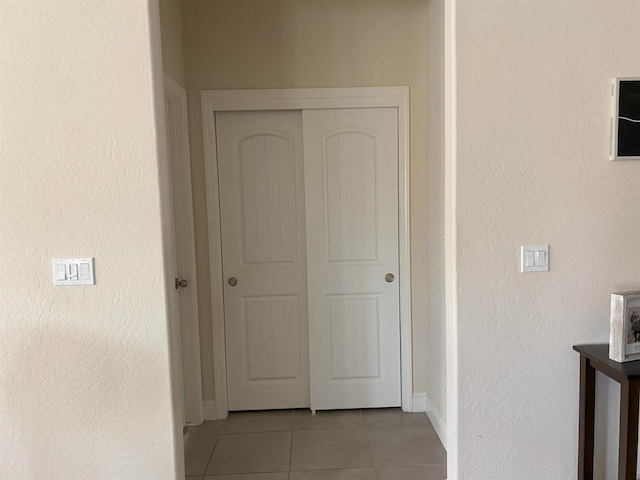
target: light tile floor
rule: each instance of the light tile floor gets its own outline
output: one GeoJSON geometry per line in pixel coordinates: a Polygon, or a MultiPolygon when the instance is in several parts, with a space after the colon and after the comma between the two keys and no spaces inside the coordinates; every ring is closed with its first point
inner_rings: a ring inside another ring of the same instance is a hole
{"type": "Polygon", "coordinates": [[[314,418],[308,410],[292,410],[231,413],[226,420],[207,422],[200,426],[188,428],[185,433],[185,458],[187,479],[212,480],[446,480],[446,453],[425,413],[404,413],[399,409],[320,411],[314,418]]]}

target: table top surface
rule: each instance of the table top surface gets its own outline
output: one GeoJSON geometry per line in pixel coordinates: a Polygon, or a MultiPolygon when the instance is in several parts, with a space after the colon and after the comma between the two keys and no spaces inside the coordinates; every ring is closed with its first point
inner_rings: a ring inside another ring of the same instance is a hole
{"type": "Polygon", "coordinates": [[[640,379],[640,360],[631,361],[622,363],[617,362],[609,359],[609,344],[594,344],[592,345],[574,345],[573,349],[589,359],[594,368],[608,374],[615,374],[626,377],[629,379],[640,379]]]}

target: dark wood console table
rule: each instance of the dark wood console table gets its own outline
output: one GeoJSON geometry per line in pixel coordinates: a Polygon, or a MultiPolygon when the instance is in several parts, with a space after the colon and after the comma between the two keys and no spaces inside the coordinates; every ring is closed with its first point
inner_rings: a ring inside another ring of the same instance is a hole
{"type": "Polygon", "coordinates": [[[580,345],[572,347],[580,354],[580,387],[578,480],[594,480],[594,431],[595,409],[595,386],[596,370],[621,384],[620,403],[620,418],[618,480],[636,480],[636,474],[638,442],[638,433],[640,386],[640,361],[621,363],[609,360],[609,344],[598,344],[596,345],[580,345]]]}

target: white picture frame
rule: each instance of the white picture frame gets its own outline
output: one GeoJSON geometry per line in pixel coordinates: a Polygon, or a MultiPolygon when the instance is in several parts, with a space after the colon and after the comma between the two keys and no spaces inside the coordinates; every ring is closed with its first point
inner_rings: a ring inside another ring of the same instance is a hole
{"type": "Polygon", "coordinates": [[[640,160],[640,147],[637,142],[631,141],[631,147],[627,144],[620,148],[621,143],[630,138],[638,138],[637,132],[640,132],[640,103],[637,99],[640,92],[640,77],[622,77],[613,79],[613,86],[612,90],[613,98],[612,125],[612,136],[610,160],[640,160]]]}
{"type": "Polygon", "coordinates": [[[640,291],[632,291],[628,292],[615,293],[611,295],[610,332],[610,339],[609,358],[619,363],[631,361],[640,360],[640,291]]]}

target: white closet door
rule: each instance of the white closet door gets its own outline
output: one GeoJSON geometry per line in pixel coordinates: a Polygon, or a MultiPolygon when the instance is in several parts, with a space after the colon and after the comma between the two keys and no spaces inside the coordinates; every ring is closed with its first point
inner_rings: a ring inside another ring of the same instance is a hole
{"type": "Polygon", "coordinates": [[[223,257],[225,321],[229,410],[250,410],[309,407],[307,295],[305,260],[304,205],[301,111],[278,111],[273,112],[225,112],[216,114],[216,120],[223,257]]]}
{"type": "Polygon", "coordinates": [[[303,114],[304,136],[304,154],[310,353],[311,406],[312,410],[401,406],[398,256],[398,137],[397,108],[365,108],[357,109],[306,110],[303,114]]]}

